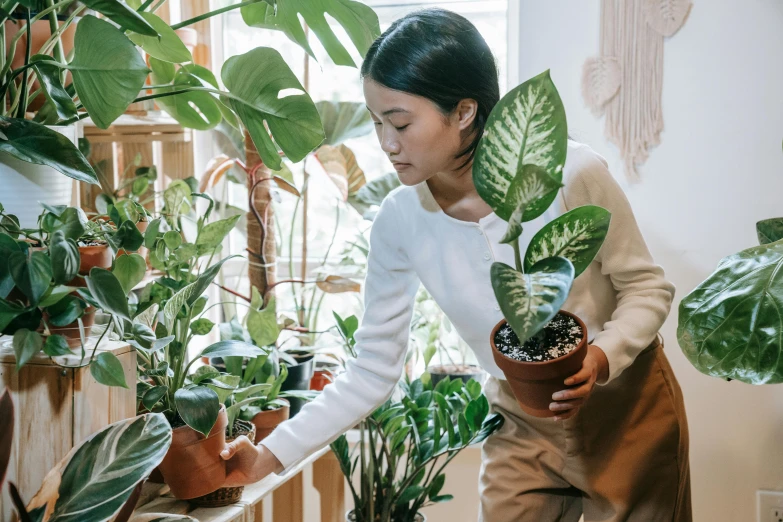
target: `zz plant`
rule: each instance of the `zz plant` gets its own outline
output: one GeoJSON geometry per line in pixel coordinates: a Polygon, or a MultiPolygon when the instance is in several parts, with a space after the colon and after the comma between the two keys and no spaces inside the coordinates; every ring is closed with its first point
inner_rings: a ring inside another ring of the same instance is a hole
{"type": "Polygon", "coordinates": [[[568,296],[574,279],[588,267],[599,250],[609,230],[610,212],[594,205],[578,207],[554,219],[533,236],[523,257],[519,242],[524,223],[538,218],[551,206],[563,184],[563,171],[566,160],[568,141],[566,116],[562,101],[548,71],[512,89],[494,108],[488,120],[485,133],[477,150],[473,171],[473,180],[479,194],[509,226],[501,242],[512,245],[515,253],[515,267],[496,261],[491,268],[491,280],[496,297],[504,317],[522,344],[542,330],[557,314],[568,296]]]}
{"type": "Polygon", "coordinates": [[[432,504],[450,500],[453,496],[441,493],[446,479],[444,469],[453,458],[468,446],[480,443],[502,426],[503,418],[499,413],[490,413],[487,399],[482,393],[480,384],[472,379],[466,384],[460,380],[450,381],[447,377],[433,389],[416,380],[409,384],[401,383],[399,387],[402,393],[401,400],[389,400],[361,423],[359,443],[351,450],[345,434],[331,445],[347,480],[354,500],[356,522],[379,522],[412,521],[420,509],[432,504]]]}

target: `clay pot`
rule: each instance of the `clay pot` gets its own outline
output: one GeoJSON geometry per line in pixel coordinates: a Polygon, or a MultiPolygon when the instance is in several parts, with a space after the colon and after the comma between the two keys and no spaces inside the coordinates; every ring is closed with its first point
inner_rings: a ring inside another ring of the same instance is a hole
{"type": "Polygon", "coordinates": [[[471,365],[464,366],[444,365],[439,365],[435,366],[430,366],[428,370],[430,374],[433,388],[441,381],[448,376],[452,381],[461,379],[463,383],[467,383],[472,379],[481,382],[483,371],[480,367],[471,365]]]}
{"type": "Polygon", "coordinates": [[[89,275],[89,271],[94,267],[99,267],[107,270],[111,268],[113,259],[112,251],[107,242],[98,245],[80,246],[79,250],[81,261],[79,271],[80,276],[89,275]]]}
{"type": "Polygon", "coordinates": [[[323,391],[324,387],[332,383],[334,379],[334,374],[329,370],[322,369],[318,370],[315,370],[313,376],[310,381],[310,390],[317,391],[323,391]]]}
{"type": "MultiPolygon", "coordinates": [[[[75,321],[65,326],[61,327],[50,326],[49,328],[51,335],[60,335],[66,338],[67,343],[70,348],[77,348],[81,346],[81,341],[78,321],[75,321]]],[[[93,324],[94,326],[96,310],[94,307],[88,307],[85,311],[81,319],[84,327],[85,335],[85,345],[90,335],[93,324]]],[[[48,320],[47,314],[44,314],[46,320],[48,320]]]]}
{"type": "Polygon", "coordinates": [[[496,363],[503,372],[510,385],[520,407],[525,412],[536,417],[554,417],[557,413],[549,410],[549,405],[553,402],[552,395],[557,392],[569,388],[563,384],[566,378],[578,372],[587,353],[587,329],[583,321],[573,314],[561,310],[559,313],[573,318],[580,326],[583,333],[582,338],[576,349],[565,355],[553,360],[542,362],[525,362],[514,360],[502,354],[495,345],[494,338],[499,329],[507,322],[504,318],[493,328],[490,338],[493,356],[496,363]]]}
{"type": "Polygon", "coordinates": [[[257,444],[269,435],[281,423],[289,419],[290,413],[290,406],[288,405],[273,410],[258,412],[251,421],[256,426],[255,443],[257,444]]]}
{"type": "MultiPolygon", "coordinates": [[[[237,487],[229,487],[221,488],[211,493],[190,500],[190,503],[196,506],[209,508],[226,506],[237,502],[241,499],[244,488],[242,485],[237,487]]],[[[240,420],[234,422],[240,425],[240,429],[235,430],[232,437],[226,437],[226,442],[230,442],[245,434],[250,440],[254,440],[256,431],[255,427],[251,422],[240,420]]]]}
{"type": "Polygon", "coordinates": [[[206,438],[188,426],[179,426],[172,431],[172,444],[159,467],[166,484],[170,487],[172,494],[179,499],[190,499],[210,493],[220,488],[226,477],[225,461],[219,456],[225,445],[225,433],[228,422],[225,408],[221,407],[217,421],[206,438]]]}

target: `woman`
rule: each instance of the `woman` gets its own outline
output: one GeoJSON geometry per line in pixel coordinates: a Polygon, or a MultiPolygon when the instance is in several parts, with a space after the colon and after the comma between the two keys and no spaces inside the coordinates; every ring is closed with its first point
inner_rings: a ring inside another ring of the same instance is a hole
{"type": "Polygon", "coordinates": [[[395,22],[369,49],[361,71],[366,103],[374,121],[380,144],[391,160],[403,185],[384,199],[371,231],[363,324],[355,335],[359,356],[348,364],[347,371],[293,419],[283,424],[258,447],[241,437],[225,449],[230,484],[252,483],[273,472],[281,472],[351,428],[390,396],[403,368],[414,299],[420,281],[440,305],[491,377],[484,388],[493,409],[505,417],[504,427],[484,443],[480,486],[482,519],[487,522],[577,521],[584,512],[586,521],[691,521],[687,425],[680,389],[656,336],[669,312],[674,290],[650,255],[625,196],[608,171],[604,160],[586,146],[570,141],[561,196],[546,214],[526,225],[520,244],[523,248],[543,225],[572,207],[588,204],[603,206],[613,214],[610,231],[595,261],[576,281],[563,308],[582,317],[593,336],[581,370],[564,381],[564,390],[553,396],[554,419],[533,418],[522,411],[492,357],[489,342],[490,329],[502,318],[488,273],[494,259],[513,265],[513,247],[499,243],[507,226],[477,194],[472,178],[472,159],[490,112],[499,99],[498,74],[490,49],[471,22],[451,12],[436,9],[417,12],[395,22]]]}

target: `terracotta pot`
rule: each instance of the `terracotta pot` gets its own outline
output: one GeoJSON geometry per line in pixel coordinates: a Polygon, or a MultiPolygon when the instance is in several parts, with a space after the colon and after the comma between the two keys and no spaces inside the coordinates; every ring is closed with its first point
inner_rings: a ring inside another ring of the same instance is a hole
{"type": "Polygon", "coordinates": [[[560,314],[568,316],[576,320],[583,332],[582,338],[576,349],[565,355],[553,360],[542,362],[525,362],[514,360],[502,354],[495,345],[494,338],[499,329],[507,322],[504,318],[493,328],[490,338],[490,342],[495,362],[502,371],[510,385],[519,405],[524,412],[536,417],[552,417],[557,414],[549,409],[549,405],[553,402],[552,397],[553,393],[569,388],[563,384],[566,378],[578,372],[587,353],[587,329],[583,321],[573,314],[560,310],[560,314]]]}
{"type": "Polygon", "coordinates": [[[473,379],[480,382],[484,371],[479,367],[470,365],[466,366],[438,365],[428,367],[431,378],[433,387],[437,386],[440,381],[448,377],[452,380],[461,380],[466,383],[473,379]]]}
{"type": "MultiPolygon", "coordinates": [[[[32,36],[31,47],[32,54],[36,54],[51,35],[48,18],[32,23],[31,32],[32,36]]],[[[65,56],[70,53],[74,46],[74,39],[78,18],[60,35],[65,56]]],[[[15,23],[11,20],[6,20],[5,25],[6,36],[5,38],[7,55],[14,37],[18,33],[19,29],[25,27],[25,22],[19,19],[15,23]]],[[[16,69],[24,65],[24,61],[27,38],[26,29],[25,34],[18,40],[11,66],[16,69]]],[[[28,106],[28,111],[38,111],[46,101],[46,96],[39,95],[28,106]]],[[[36,78],[31,92],[37,89],[41,86],[36,78]]],[[[71,82],[71,75],[68,71],[66,78],[66,84],[71,82]]],[[[61,20],[58,25],[64,25],[61,20]]]]}
{"type": "Polygon", "coordinates": [[[256,427],[255,443],[257,444],[269,435],[281,423],[289,419],[290,413],[290,405],[289,405],[273,410],[258,412],[251,421],[256,427]]]}
{"type": "Polygon", "coordinates": [[[217,421],[206,438],[188,426],[182,426],[173,430],[171,446],[159,467],[166,484],[170,487],[172,494],[179,499],[191,499],[216,491],[224,483],[226,476],[225,461],[219,456],[225,445],[225,432],[228,422],[226,410],[222,406],[217,421]]]}
{"type": "MultiPolygon", "coordinates": [[[[221,488],[211,493],[189,500],[194,505],[200,507],[206,507],[210,508],[219,507],[223,507],[237,502],[241,499],[244,488],[242,485],[237,487],[229,487],[221,488]]],[[[254,440],[256,431],[255,425],[248,421],[238,420],[235,422],[241,426],[239,429],[234,431],[233,436],[226,435],[226,442],[230,442],[245,434],[250,440],[254,440]]]]}
{"type": "Polygon", "coordinates": [[[333,382],[334,378],[333,373],[329,370],[315,370],[313,376],[310,381],[310,390],[317,391],[323,391],[324,387],[333,382]]]}
{"type": "MultiPolygon", "coordinates": [[[[70,348],[77,348],[81,346],[81,341],[78,321],[75,321],[63,327],[55,327],[50,325],[49,330],[52,335],[60,335],[66,338],[67,343],[70,348]]],[[[88,307],[85,311],[81,319],[84,327],[85,335],[85,345],[90,335],[93,324],[94,326],[96,310],[94,307],[88,307]]],[[[48,314],[44,314],[44,318],[48,321],[48,314]]]]}
{"type": "Polygon", "coordinates": [[[113,258],[112,251],[108,243],[104,244],[85,246],[80,246],[79,251],[81,260],[80,264],[79,273],[81,276],[88,275],[91,268],[96,267],[107,269],[111,269],[113,258]]]}

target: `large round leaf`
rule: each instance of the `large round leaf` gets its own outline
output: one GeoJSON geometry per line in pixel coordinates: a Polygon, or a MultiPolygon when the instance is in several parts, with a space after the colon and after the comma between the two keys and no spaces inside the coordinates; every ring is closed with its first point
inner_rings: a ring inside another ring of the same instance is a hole
{"type": "Polygon", "coordinates": [[[93,298],[99,303],[102,310],[130,321],[130,316],[127,297],[118,278],[111,272],[102,268],[95,267],[90,270],[90,274],[85,279],[89,290],[93,298]]]}
{"type": "MultiPolygon", "coordinates": [[[[522,84],[511,91],[495,106],[488,120],[485,133],[476,152],[473,173],[473,180],[479,194],[503,220],[508,220],[517,206],[514,198],[508,196],[515,178],[521,174],[524,165],[537,165],[558,182],[562,182],[562,174],[567,152],[567,125],[565,112],[562,101],[548,71],[522,84]]],[[[525,221],[533,219],[551,205],[557,193],[553,192],[535,204],[528,207],[525,213],[525,221]]]]}
{"type": "Polygon", "coordinates": [[[71,178],[91,184],[98,184],[97,175],[84,156],[74,144],[65,136],[40,124],[28,120],[4,117],[0,116],[0,129],[5,139],[0,140],[0,151],[8,154],[22,161],[48,166],[71,178]]]}
{"type": "Polygon", "coordinates": [[[100,431],[76,448],[47,476],[41,489],[31,502],[32,507],[45,505],[54,510],[48,522],[83,522],[87,520],[110,520],[124,504],[139,482],[149,475],[165,456],[171,443],[171,429],[163,414],[148,414],[115,423],[100,431]]]}
{"type": "Polygon", "coordinates": [[[180,63],[192,61],[192,56],[190,52],[173,29],[168,24],[155,14],[148,12],[139,13],[149,25],[151,25],[160,36],[147,36],[136,33],[129,33],[130,40],[139,46],[152,57],[162,60],[174,63],[180,63]]]}
{"type": "Polygon", "coordinates": [[[601,207],[588,205],[573,209],[547,224],[534,236],[529,245],[524,260],[524,269],[529,272],[531,267],[543,259],[554,256],[559,256],[569,259],[575,267],[575,277],[579,276],[591,263],[600,249],[608,232],[612,213],[601,207]]]}
{"type": "Polygon", "coordinates": [[[143,279],[147,269],[145,260],[140,254],[132,254],[120,256],[115,259],[115,265],[112,271],[119,281],[123,291],[127,295],[143,279]]]}
{"type": "Polygon", "coordinates": [[[342,26],[363,58],[372,43],[380,34],[379,19],[373,9],[359,2],[351,0],[287,0],[276,3],[276,8],[261,2],[241,7],[242,17],[248,25],[266,28],[276,28],[282,30],[291,39],[307,51],[311,56],[315,57],[302,26],[302,19],[318,38],[335,64],[346,66],[355,66],[353,59],[334,33],[324,14],[333,18],[342,26]]]}
{"type": "Polygon", "coordinates": [[[220,403],[217,393],[211,389],[204,386],[196,386],[191,388],[177,390],[175,393],[175,401],[177,410],[183,421],[196,431],[206,436],[211,430],[217,420],[220,408],[220,403]]]}
{"type": "Polygon", "coordinates": [[[73,239],[66,239],[62,231],[58,231],[53,235],[50,250],[50,254],[54,281],[59,284],[65,284],[72,280],[78,273],[80,265],[80,256],[78,247],[73,239]]]}
{"type": "Polygon", "coordinates": [[[324,141],[324,133],[318,112],[313,102],[280,54],[275,49],[259,47],[241,55],[229,58],[223,66],[221,75],[225,85],[231,93],[228,102],[247,128],[264,163],[274,170],[280,170],[282,166],[276,143],[293,163],[300,161],[324,141]],[[293,90],[299,94],[285,95],[284,90],[293,90]],[[270,137],[270,131],[275,142],[270,137]]]}
{"type": "Polygon", "coordinates": [[[783,382],[783,241],[748,249],[723,259],[714,273],[682,300],[679,310],[678,341],[685,355],[700,372],[715,377],[738,380],[751,384],[773,384],[783,382]]]}
{"type": "Polygon", "coordinates": [[[503,263],[495,262],[491,268],[491,278],[495,294],[503,315],[522,343],[537,333],[556,315],[567,298],[574,278],[574,267],[568,259],[560,257],[552,257],[543,260],[532,267],[530,272],[523,274],[503,263]]]}
{"type": "Polygon", "coordinates": [[[74,85],[80,100],[97,126],[105,130],[116,118],[120,116],[140,93],[149,71],[135,46],[123,32],[108,22],[89,15],[81,20],[77,27],[74,44],[74,58],[67,68],[72,71],[74,85]]]}

